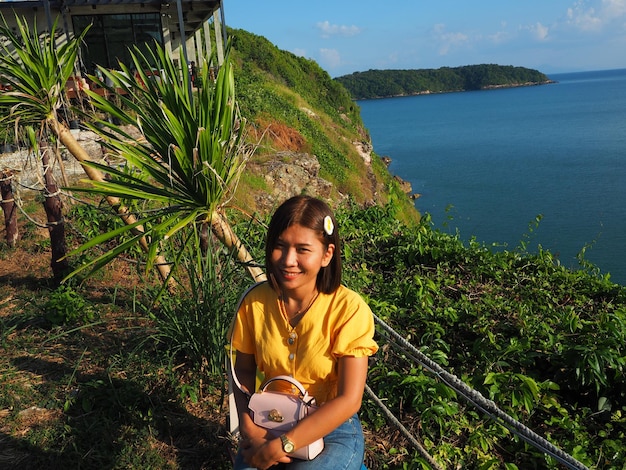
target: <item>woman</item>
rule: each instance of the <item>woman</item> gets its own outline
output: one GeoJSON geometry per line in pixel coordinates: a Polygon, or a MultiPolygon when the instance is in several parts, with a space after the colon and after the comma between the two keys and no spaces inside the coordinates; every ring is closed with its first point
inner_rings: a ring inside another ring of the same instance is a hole
{"type": "Polygon", "coordinates": [[[265,429],[255,425],[249,415],[245,396],[240,390],[235,390],[240,423],[241,441],[235,464],[235,470],[250,468],[266,469],[282,462],[289,469],[361,469],[364,455],[364,439],[357,413],[360,408],[367,374],[368,357],[379,349],[373,339],[374,329],[372,312],[361,297],[341,284],[341,264],[340,241],[336,222],[330,208],[321,200],[306,196],[296,196],[283,203],[274,214],[269,225],[266,243],[266,264],[269,282],[261,283],[252,288],[242,301],[234,326],[233,347],[237,350],[235,372],[243,386],[254,392],[257,368],[267,379],[279,375],[290,375],[300,381],[321,407],[279,438],[271,437],[265,429]],[[289,458],[287,451],[307,445],[324,437],[325,450],[311,462],[289,458]]]}

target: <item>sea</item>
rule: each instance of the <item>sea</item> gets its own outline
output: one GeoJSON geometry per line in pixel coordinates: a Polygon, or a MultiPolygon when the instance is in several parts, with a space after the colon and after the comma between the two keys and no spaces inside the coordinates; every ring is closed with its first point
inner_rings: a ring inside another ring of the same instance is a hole
{"type": "Polygon", "coordinates": [[[442,231],[458,234],[465,242],[473,238],[494,250],[525,250],[534,254],[541,248],[554,254],[562,265],[578,270],[591,263],[602,277],[608,274],[613,282],[626,286],[626,69],[549,75],[555,83],[535,86],[358,101],[364,123],[370,133],[375,153],[390,157],[389,171],[411,184],[416,207],[422,214],[430,214],[434,227],[442,231]]]}

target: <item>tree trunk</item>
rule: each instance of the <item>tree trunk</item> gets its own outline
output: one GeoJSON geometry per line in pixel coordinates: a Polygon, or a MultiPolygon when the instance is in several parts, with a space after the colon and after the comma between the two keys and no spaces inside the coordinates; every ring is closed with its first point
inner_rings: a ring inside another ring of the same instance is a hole
{"type": "Polygon", "coordinates": [[[41,139],[39,143],[39,148],[41,153],[44,181],[44,208],[46,213],[50,238],[52,255],[51,266],[54,278],[60,280],[67,274],[69,267],[69,262],[66,257],[67,251],[67,247],[63,214],[63,205],[58,186],[54,178],[50,155],[52,151],[45,139],[41,139]]]}
{"type": "MultiPolygon", "coordinates": [[[[61,142],[80,164],[86,161],[90,161],[90,157],[80,144],[76,141],[75,137],[71,134],[70,130],[54,118],[50,118],[48,122],[55,133],[61,142]]],[[[107,195],[106,200],[118,213],[118,214],[126,224],[131,224],[137,222],[135,216],[129,212],[127,208],[122,205],[119,198],[107,195]]],[[[169,275],[171,270],[164,257],[160,254],[155,261],[156,266],[163,281],[169,279],[170,287],[173,287],[174,281],[169,275]]],[[[103,173],[97,169],[82,165],[84,171],[91,180],[101,182],[105,180],[103,173]]],[[[144,252],[148,252],[148,244],[145,238],[142,237],[139,243],[144,252]]],[[[143,233],[143,228],[139,225],[134,231],[136,234],[143,233]]]]}
{"type": "Polygon", "coordinates": [[[0,192],[1,206],[4,214],[5,222],[5,237],[7,244],[11,247],[15,247],[19,238],[19,234],[17,222],[17,215],[16,206],[13,193],[12,182],[14,176],[11,170],[6,169],[0,173],[0,192]]]}
{"type": "Polygon", "coordinates": [[[252,257],[241,241],[233,231],[231,226],[222,215],[217,212],[213,212],[211,216],[211,227],[212,231],[222,244],[235,254],[238,260],[244,264],[255,281],[258,282],[266,280],[266,275],[260,266],[256,265],[252,257]]]}

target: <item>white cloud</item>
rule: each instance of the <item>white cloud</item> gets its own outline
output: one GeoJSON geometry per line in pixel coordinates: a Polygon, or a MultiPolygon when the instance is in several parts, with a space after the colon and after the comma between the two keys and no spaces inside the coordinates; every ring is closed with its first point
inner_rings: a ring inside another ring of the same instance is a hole
{"type": "Polygon", "coordinates": [[[486,36],[489,40],[495,44],[500,44],[505,42],[510,39],[510,33],[509,33],[505,31],[499,31],[495,33],[487,36],[486,36]]]}
{"type": "Polygon", "coordinates": [[[291,51],[294,55],[301,57],[306,57],[307,54],[305,49],[297,48],[296,48],[291,51]]]}
{"type": "Polygon", "coordinates": [[[461,47],[465,45],[469,42],[469,38],[467,34],[459,32],[447,32],[444,24],[435,24],[434,29],[435,37],[439,45],[438,51],[440,55],[447,55],[451,49],[461,47]]]}
{"type": "Polygon", "coordinates": [[[608,18],[617,18],[621,17],[626,16],[626,0],[602,0],[602,8],[603,16],[606,16],[608,18]]]}
{"type": "Polygon", "coordinates": [[[329,49],[321,48],[320,51],[320,61],[323,66],[329,69],[335,68],[341,65],[342,63],[341,57],[339,52],[335,49],[329,49]]]}
{"type": "Polygon", "coordinates": [[[529,28],[530,31],[536,39],[540,41],[544,41],[548,39],[549,31],[549,27],[545,26],[539,22],[538,21],[535,25],[531,25],[529,28]]]}
{"type": "Polygon", "coordinates": [[[601,29],[602,25],[602,21],[593,7],[587,7],[584,1],[580,0],[575,3],[573,7],[567,9],[567,13],[568,23],[583,31],[597,31],[601,29]]]}
{"type": "Polygon", "coordinates": [[[361,28],[354,25],[349,26],[332,24],[328,21],[324,21],[316,23],[316,27],[320,30],[322,37],[326,38],[339,35],[340,36],[349,37],[357,35],[361,32],[361,28]]]}
{"type": "Polygon", "coordinates": [[[609,24],[614,22],[618,22],[622,23],[626,17],[626,0],[596,0],[592,1],[578,0],[567,11],[567,24],[585,32],[595,32],[600,31],[609,24]]]}

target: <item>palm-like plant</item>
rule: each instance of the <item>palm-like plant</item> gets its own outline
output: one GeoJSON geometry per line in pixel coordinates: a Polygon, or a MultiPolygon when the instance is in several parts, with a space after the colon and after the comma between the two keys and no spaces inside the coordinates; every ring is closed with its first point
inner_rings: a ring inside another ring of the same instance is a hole
{"type": "Polygon", "coordinates": [[[58,118],[57,113],[65,102],[65,84],[73,72],[82,35],[76,40],[67,42],[57,47],[55,41],[57,23],[55,22],[49,35],[45,35],[40,38],[36,26],[31,30],[26,20],[16,16],[17,34],[10,28],[5,18],[1,15],[0,34],[3,38],[1,45],[3,54],[0,63],[0,73],[4,82],[10,85],[10,91],[0,94],[0,102],[11,108],[12,120],[21,120],[22,123],[37,124],[58,118]]]}
{"type": "MultiPolygon", "coordinates": [[[[142,52],[136,48],[131,55],[135,73],[121,63],[119,71],[101,69],[106,81],[94,79],[107,93],[88,92],[94,107],[120,121],[121,126],[102,120],[91,127],[101,135],[106,146],[127,164],[125,170],[91,162],[85,164],[112,175],[109,181],[92,181],[90,187],[77,190],[137,201],[151,201],[158,207],[146,213],[135,224],[142,225],[149,244],[148,268],[152,265],[163,243],[184,229],[191,228],[186,239],[200,243],[210,227],[219,240],[236,254],[255,278],[263,276],[262,270],[252,264],[251,257],[226,220],[223,209],[233,193],[251,150],[245,143],[243,121],[239,114],[235,99],[233,67],[228,59],[221,68],[215,82],[211,81],[209,61],[205,60],[198,76],[203,85],[194,97],[191,91],[188,74],[182,72],[161,46],[155,45],[155,51],[142,52]],[[110,100],[107,96],[116,96],[118,100],[110,100]],[[138,132],[142,138],[132,137],[138,132]]],[[[132,237],[77,270],[89,268],[94,272],[136,243],[137,237],[132,237]]],[[[82,251],[124,234],[133,229],[132,224],[104,234],[91,240],[76,251],[82,251]]],[[[187,71],[184,62],[181,70],[187,71]]]]}
{"type": "MultiPolygon", "coordinates": [[[[0,106],[9,108],[10,112],[2,120],[2,124],[8,126],[12,124],[35,127],[41,137],[54,135],[81,164],[87,175],[92,181],[104,181],[104,174],[96,168],[83,165],[91,158],[77,141],[59,114],[61,108],[69,109],[65,89],[68,78],[73,74],[80,43],[87,31],[59,46],[55,42],[57,22],[53,24],[50,34],[39,35],[36,25],[31,30],[26,20],[16,15],[17,32],[15,34],[5,18],[1,15],[0,36],[3,40],[0,46],[0,76],[3,82],[10,85],[10,91],[0,92],[0,106]]],[[[134,216],[121,203],[118,197],[108,196],[107,200],[111,206],[115,207],[121,218],[139,234],[139,243],[144,250],[148,251],[148,244],[141,234],[141,226],[137,224],[134,216]]],[[[158,257],[158,268],[162,279],[169,277],[169,267],[162,257],[158,257]]],[[[53,251],[52,268],[66,253],[53,251]]],[[[63,218],[53,222],[50,227],[58,227],[63,218]]],[[[61,204],[58,199],[56,212],[59,217],[61,204]]],[[[48,191],[51,195],[57,191],[48,191]]]]}
{"type": "Polygon", "coordinates": [[[10,91],[0,92],[0,106],[10,111],[1,118],[6,128],[22,126],[36,127],[40,145],[45,181],[45,206],[51,242],[52,256],[51,266],[55,277],[60,278],[67,269],[65,231],[62,214],[63,205],[50,170],[52,149],[48,144],[51,129],[59,129],[58,112],[65,103],[65,83],[73,71],[78,51],[79,40],[68,42],[57,48],[55,42],[56,22],[50,34],[40,38],[35,28],[31,31],[26,21],[16,16],[18,34],[14,33],[3,16],[0,28],[0,34],[3,38],[1,47],[0,74],[3,82],[10,84],[10,91]]]}

